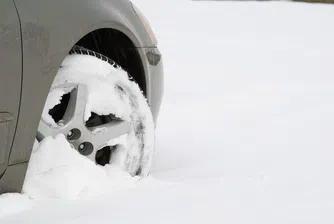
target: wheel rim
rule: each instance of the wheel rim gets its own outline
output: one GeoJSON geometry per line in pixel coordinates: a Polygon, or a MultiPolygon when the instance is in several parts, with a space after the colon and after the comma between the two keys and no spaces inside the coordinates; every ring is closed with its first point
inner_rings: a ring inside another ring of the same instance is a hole
{"type": "Polygon", "coordinates": [[[86,49],[81,49],[69,54],[64,60],[54,80],[44,107],[37,135],[38,140],[42,140],[46,136],[55,136],[61,133],[68,139],[72,147],[99,165],[111,164],[128,172],[132,176],[136,175],[147,176],[150,170],[155,143],[154,128],[154,122],[149,105],[139,86],[134,82],[126,71],[104,56],[86,49]]]}
{"type": "MultiPolygon", "coordinates": [[[[65,90],[69,96],[68,101],[63,113],[55,112],[54,115],[57,119],[54,124],[48,123],[42,118],[40,121],[37,134],[37,138],[39,141],[48,136],[54,137],[59,134],[63,134],[74,149],[78,151],[79,153],[100,164],[100,165],[104,165],[108,159],[101,159],[100,157],[108,154],[105,149],[107,146],[112,151],[113,147],[108,143],[112,140],[130,132],[131,127],[130,123],[119,118],[112,114],[105,116],[100,116],[93,113],[89,120],[85,122],[85,111],[87,103],[88,93],[88,88],[82,84],[71,84],[67,83],[56,87],[65,90]]],[[[51,108],[49,112],[50,115],[51,108]]]]}

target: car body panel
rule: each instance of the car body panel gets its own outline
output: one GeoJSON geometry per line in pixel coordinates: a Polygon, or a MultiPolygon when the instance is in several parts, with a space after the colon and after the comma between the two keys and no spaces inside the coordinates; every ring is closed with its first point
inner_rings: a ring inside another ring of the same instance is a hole
{"type": "Polygon", "coordinates": [[[152,53],[156,54],[159,58],[159,62],[157,63],[144,63],[144,67],[145,73],[149,78],[148,82],[147,83],[148,86],[147,91],[147,96],[148,100],[155,124],[156,126],[157,122],[158,115],[162,101],[162,99],[164,88],[163,64],[163,63],[160,52],[157,48],[150,48],[142,48],[138,49],[138,51],[142,59],[143,60],[148,61],[148,56],[147,55],[152,53]]]}
{"type": "MultiPolygon", "coordinates": [[[[61,0],[57,1],[49,0],[14,0],[17,8],[21,23],[22,41],[23,63],[22,97],[21,100],[19,117],[14,140],[12,146],[9,161],[10,169],[11,173],[20,172],[17,176],[21,176],[21,172],[25,172],[24,164],[29,160],[33,143],[35,139],[37,128],[46,98],[55,76],[63,60],[74,45],[83,37],[90,32],[103,28],[110,28],[115,29],[123,33],[131,40],[138,50],[143,63],[146,81],[148,87],[147,96],[155,121],[161,103],[163,79],[162,70],[162,61],[153,65],[148,62],[147,53],[152,50],[160,54],[143,25],[140,21],[131,4],[128,0],[97,0],[93,1],[89,0],[61,0]],[[155,96],[156,91],[161,96],[155,96]]],[[[0,187],[4,186],[5,191],[18,191],[22,188],[23,180],[17,180],[13,186],[8,187],[8,183],[1,180],[0,187]]],[[[7,171],[4,176],[8,178],[7,171]]]]}
{"type": "Polygon", "coordinates": [[[28,162],[23,162],[25,163],[21,163],[7,166],[6,171],[0,180],[0,195],[1,193],[14,192],[20,192],[24,183],[25,176],[28,165],[28,162]]]}
{"type": "Polygon", "coordinates": [[[1,20],[0,29],[0,69],[1,67],[0,74],[0,177],[6,169],[10,149],[14,135],[20,101],[21,86],[22,66],[21,60],[22,60],[20,28],[19,18],[14,4],[12,0],[2,0],[0,3],[0,22],[1,20]]]}

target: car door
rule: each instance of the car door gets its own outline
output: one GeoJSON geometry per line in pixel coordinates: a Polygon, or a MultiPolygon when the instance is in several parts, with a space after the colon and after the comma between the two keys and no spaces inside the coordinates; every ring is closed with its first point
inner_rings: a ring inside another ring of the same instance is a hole
{"type": "Polygon", "coordinates": [[[21,87],[22,65],[21,37],[20,30],[20,24],[17,12],[13,0],[0,0],[0,178],[6,168],[11,146],[14,136],[20,101],[21,87]]]}

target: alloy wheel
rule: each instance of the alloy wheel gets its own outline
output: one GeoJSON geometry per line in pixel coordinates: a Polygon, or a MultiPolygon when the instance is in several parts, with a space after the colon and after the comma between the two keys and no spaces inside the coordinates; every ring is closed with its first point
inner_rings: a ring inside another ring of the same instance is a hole
{"type": "Polygon", "coordinates": [[[122,120],[111,114],[107,116],[100,116],[94,113],[93,112],[88,121],[84,121],[84,116],[87,100],[88,91],[86,86],[82,84],[68,84],[57,86],[57,88],[65,89],[69,92],[63,95],[62,98],[61,103],[49,110],[49,113],[54,120],[56,124],[50,124],[41,119],[38,129],[37,138],[39,141],[48,136],[54,137],[60,133],[65,135],[71,146],[81,154],[95,161],[101,165],[105,165],[108,158],[102,158],[105,157],[110,157],[113,147],[108,144],[109,141],[115,138],[122,136],[130,131],[130,126],[129,122],[122,120]],[[108,147],[110,151],[108,153],[108,147]]]}

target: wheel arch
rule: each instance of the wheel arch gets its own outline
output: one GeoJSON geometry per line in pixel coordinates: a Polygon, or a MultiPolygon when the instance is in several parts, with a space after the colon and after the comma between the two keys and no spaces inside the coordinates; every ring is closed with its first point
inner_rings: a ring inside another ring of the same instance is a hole
{"type": "Polygon", "coordinates": [[[79,40],[75,45],[80,46],[93,51],[101,54],[113,60],[114,61],[130,74],[130,75],[136,82],[142,90],[145,96],[147,96],[147,82],[148,78],[146,73],[144,69],[143,59],[140,54],[135,44],[126,34],[121,31],[117,29],[111,28],[101,28],[92,31],[88,33],[79,40]]]}

